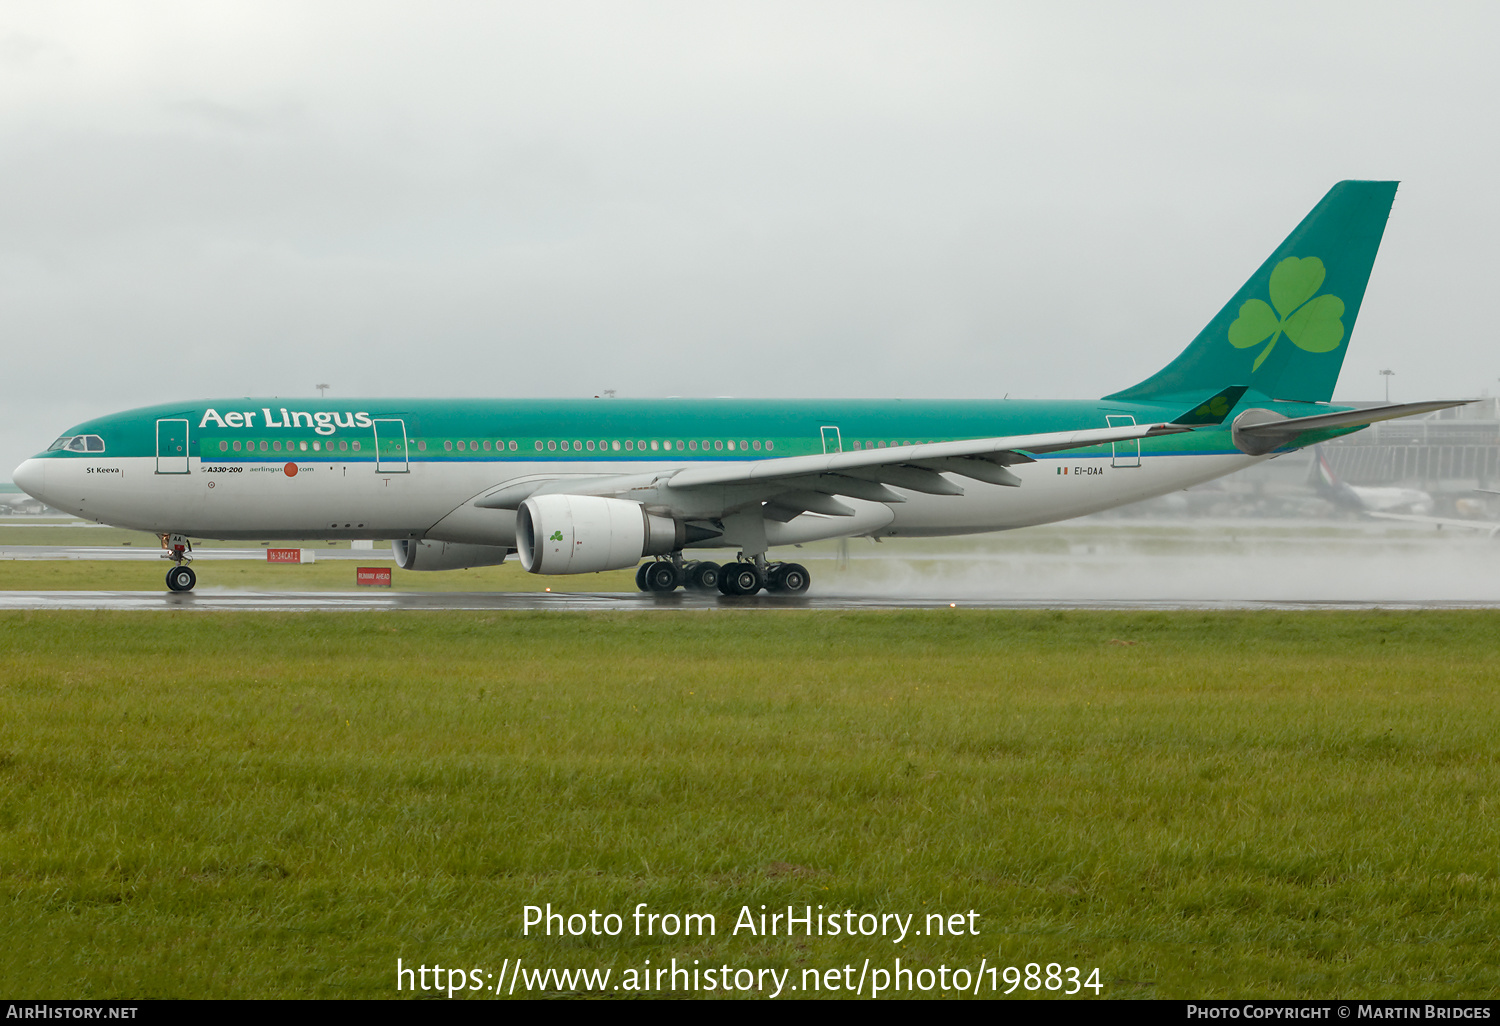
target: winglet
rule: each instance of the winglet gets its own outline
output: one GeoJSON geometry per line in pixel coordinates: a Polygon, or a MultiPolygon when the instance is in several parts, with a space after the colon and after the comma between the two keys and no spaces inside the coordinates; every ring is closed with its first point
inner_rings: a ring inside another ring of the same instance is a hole
{"type": "Polygon", "coordinates": [[[1222,423],[1248,389],[1248,386],[1239,385],[1226,388],[1190,411],[1175,419],[1170,423],[1181,425],[1216,425],[1222,423]]]}

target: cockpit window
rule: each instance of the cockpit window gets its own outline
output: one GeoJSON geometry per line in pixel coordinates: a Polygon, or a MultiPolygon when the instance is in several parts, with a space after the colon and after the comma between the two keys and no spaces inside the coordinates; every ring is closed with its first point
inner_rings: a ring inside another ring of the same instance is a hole
{"type": "Polygon", "coordinates": [[[61,436],[48,447],[47,452],[62,450],[78,452],[105,452],[105,446],[103,438],[97,435],[81,435],[77,436],[61,436]]]}

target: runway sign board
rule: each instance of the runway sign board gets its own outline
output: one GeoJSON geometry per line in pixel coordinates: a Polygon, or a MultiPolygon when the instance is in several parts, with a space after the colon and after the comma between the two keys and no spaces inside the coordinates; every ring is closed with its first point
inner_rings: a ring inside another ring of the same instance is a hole
{"type": "Polygon", "coordinates": [[[356,584],[359,586],[392,587],[392,570],[388,567],[356,567],[356,584]]]}

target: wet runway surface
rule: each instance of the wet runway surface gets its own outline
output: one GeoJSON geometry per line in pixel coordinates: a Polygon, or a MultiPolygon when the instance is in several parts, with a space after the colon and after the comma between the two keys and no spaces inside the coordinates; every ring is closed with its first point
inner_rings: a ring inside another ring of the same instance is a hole
{"type": "Polygon", "coordinates": [[[668,596],[619,593],[452,592],[387,593],[343,592],[267,593],[207,589],[190,593],[75,591],[0,591],[0,610],[91,610],[244,612],[437,611],[444,610],[618,612],[664,611],[708,613],[721,610],[776,610],[1015,609],[1169,610],[1463,609],[1500,608],[1500,602],[1453,600],[1392,601],[1348,600],[1312,601],[1303,600],[1115,599],[945,599],[932,597],[807,595],[795,598],[762,594],[750,598],[678,593],[668,596]]]}
{"type": "MultiPolygon", "coordinates": [[[[1337,522],[1080,521],[965,541],[810,548],[801,554],[813,573],[808,595],[733,597],[693,592],[659,596],[635,592],[421,591],[397,590],[353,588],[353,562],[389,566],[389,550],[316,549],[317,561],[346,560],[348,591],[310,591],[307,583],[287,579],[287,591],[264,579],[233,588],[204,562],[266,559],[264,547],[203,548],[196,551],[201,578],[196,591],[0,591],[0,609],[200,610],[217,611],[511,610],[712,612],[717,610],[1050,609],[1185,610],[1246,609],[1500,609],[1500,546],[1480,535],[1365,521],[1337,522]]],[[[0,545],[0,559],[145,560],[161,563],[159,550],[146,547],[0,545]]]]}

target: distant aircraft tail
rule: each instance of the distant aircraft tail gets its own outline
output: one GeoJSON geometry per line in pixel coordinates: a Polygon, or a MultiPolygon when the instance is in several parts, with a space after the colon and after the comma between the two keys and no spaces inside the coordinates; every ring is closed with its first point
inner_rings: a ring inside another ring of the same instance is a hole
{"type": "Polygon", "coordinates": [[[1368,507],[1356,491],[1338,477],[1329,462],[1322,446],[1318,445],[1313,447],[1313,459],[1309,470],[1308,483],[1318,495],[1339,508],[1351,511],[1363,512],[1368,507]]]}
{"type": "Polygon", "coordinates": [[[1333,470],[1327,459],[1322,446],[1313,446],[1313,459],[1310,465],[1307,483],[1320,493],[1330,493],[1335,491],[1342,483],[1333,470]]]}
{"type": "Polygon", "coordinates": [[[1331,398],[1398,184],[1378,181],[1344,181],[1336,184],[1177,358],[1145,381],[1104,398],[1143,401],[1190,401],[1229,385],[1243,385],[1269,399],[1326,401],[1331,398]]]}

